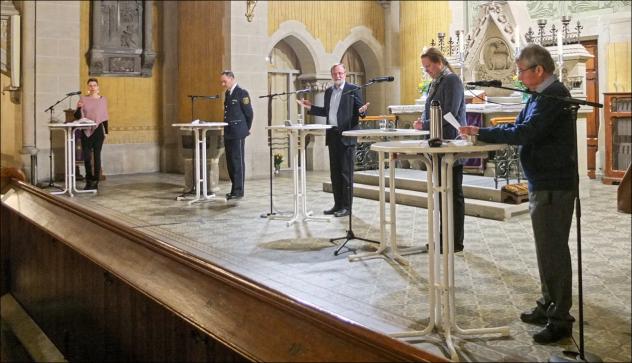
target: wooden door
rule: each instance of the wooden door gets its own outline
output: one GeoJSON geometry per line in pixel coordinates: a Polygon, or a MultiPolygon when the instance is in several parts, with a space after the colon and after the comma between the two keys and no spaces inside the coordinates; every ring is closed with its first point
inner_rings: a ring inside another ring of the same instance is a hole
{"type": "MultiPolygon", "coordinates": [[[[594,58],[588,60],[586,64],[586,96],[588,101],[599,102],[598,73],[598,44],[596,39],[580,42],[594,58]]],[[[587,166],[589,179],[596,179],[596,153],[598,149],[599,114],[599,109],[594,107],[593,112],[587,115],[587,166]]]]}

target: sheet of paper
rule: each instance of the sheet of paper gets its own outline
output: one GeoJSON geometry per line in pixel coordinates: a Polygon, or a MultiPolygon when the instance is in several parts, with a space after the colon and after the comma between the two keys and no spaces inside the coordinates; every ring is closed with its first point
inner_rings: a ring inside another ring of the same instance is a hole
{"type": "Polygon", "coordinates": [[[449,112],[443,116],[445,120],[449,123],[458,131],[461,126],[459,123],[451,113],[452,112],[449,112]]]}

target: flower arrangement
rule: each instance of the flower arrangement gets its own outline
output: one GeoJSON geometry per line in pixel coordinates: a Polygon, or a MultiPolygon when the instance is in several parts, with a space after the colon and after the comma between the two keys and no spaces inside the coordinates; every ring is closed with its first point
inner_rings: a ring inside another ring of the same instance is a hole
{"type": "MultiPolygon", "coordinates": [[[[527,90],[527,88],[525,84],[518,78],[518,75],[514,75],[512,78],[513,86],[518,89],[523,90],[527,90]]],[[[530,94],[521,92],[522,102],[526,102],[530,96],[530,94]]]]}
{"type": "Polygon", "coordinates": [[[281,165],[283,162],[283,155],[278,153],[276,154],[274,154],[274,159],[273,157],[274,164],[274,168],[277,170],[279,170],[281,165]]]}
{"type": "Polygon", "coordinates": [[[427,95],[429,88],[431,82],[430,81],[426,79],[422,79],[420,83],[419,81],[418,88],[418,90],[421,96],[426,95],[427,95]]]}

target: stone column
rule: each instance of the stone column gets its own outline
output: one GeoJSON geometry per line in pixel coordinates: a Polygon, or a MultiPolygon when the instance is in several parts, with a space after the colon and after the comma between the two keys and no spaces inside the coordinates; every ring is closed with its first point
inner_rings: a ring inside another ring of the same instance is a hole
{"type": "Polygon", "coordinates": [[[384,47],[385,67],[386,74],[395,76],[395,82],[388,82],[385,86],[385,106],[400,104],[400,92],[401,86],[400,75],[401,77],[400,65],[399,18],[399,1],[379,1],[384,10],[384,17],[385,43],[384,47]]]}
{"type": "Polygon", "coordinates": [[[233,1],[226,5],[230,7],[230,24],[226,42],[229,43],[229,52],[230,64],[225,65],[235,73],[238,84],[249,92],[254,112],[254,118],[250,135],[246,139],[245,154],[246,178],[268,177],[269,172],[267,133],[267,101],[259,96],[267,94],[268,74],[265,60],[268,29],[268,4],[264,1],[257,2],[254,11],[254,17],[252,22],[248,22],[245,15],[246,11],[246,1],[233,1]]]}
{"type": "Polygon", "coordinates": [[[35,2],[26,1],[22,3],[21,23],[22,21],[22,43],[21,47],[22,55],[21,59],[22,69],[22,82],[21,86],[22,106],[22,165],[24,165],[24,170],[31,183],[35,184],[37,180],[36,165],[37,167],[37,149],[35,145],[35,76],[34,72],[35,42],[35,2]]]}
{"type": "Polygon", "coordinates": [[[161,172],[183,172],[184,168],[182,164],[182,159],[178,151],[180,133],[170,125],[178,120],[178,96],[177,92],[178,88],[178,3],[171,1],[166,1],[162,2],[158,2],[158,6],[162,6],[163,51],[162,96],[162,132],[160,166],[161,172]]]}
{"type": "MultiPolygon", "coordinates": [[[[50,121],[50,114],[43,111],[64,97],[66,93],[81,89],[80,84],[80,2],[47,2],[39,1],[34,4],[36,16],[34,20],[35,42],[34,92],[35,96],[34,114],[35,120],[35,144],[39,151],[37,155],[37,180],[41,182],[49,182],[49,171],[50,131],[47,125],[50,121]]],[[[77,96],[72,96],[56,106],[53,115],[53,121],[63,122],[66,118],[63,109],[76,106],[77,96]]],[[[58,166],[56,173],[62,175],[64,171],[63,139],[55,155],[55,162],[58,166]]]]}

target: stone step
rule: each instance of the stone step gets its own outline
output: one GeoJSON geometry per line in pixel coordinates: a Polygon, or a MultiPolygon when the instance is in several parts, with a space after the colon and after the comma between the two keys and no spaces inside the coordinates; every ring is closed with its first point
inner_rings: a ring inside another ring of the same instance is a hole
{"type": "MultiPolygon", "coordinates": [[[[507,204],[484,200],[469,198],[465,198],[465,215],[486,218],[496,220],[506,220],[514,216],[528,212],[528,202],[519,204],[507,204]]],[[[399,204],[423,208],[427,208],[427,193],[420,191],[396,188],[396,193],[397,203],[399,204]]],[[[354,196],[368,199],[379,200],[379,187],[376,185],[354,183],[354,196]]],[[[326,192],[332,192],[331,182],[325,182],[322,189],[326,192]]],[[[388,203],[390,194],[387,188],[386,195],[386,199],[388,203]]]]}
{"type": "MultiPolygon", "coordinates": [[[[507,184],[506,180],[502,179],[495,181],[493,177],[470,174],[463,174],[463,184],[464,194],[466,198],[470,198],[491,201],[502,202],[502,193],[501,188],[507,184]]],[[[407,168],[396,168],[396,182],[397,188],[427,192],[427,188],[426,181],[427,179],[425,170],[418,170],[407,168]]],[[[354,181],[363,184],[378,185],[378,170],[366,170],[364,171],[356,171],[354,174],[354,181]]],[[[524,179],[520,180],[513,179],[508,182],[512,184],[525,181],[524,179]]],[[[388,173],[387,175],[387,184],[388,182],[388,173]]]]}

